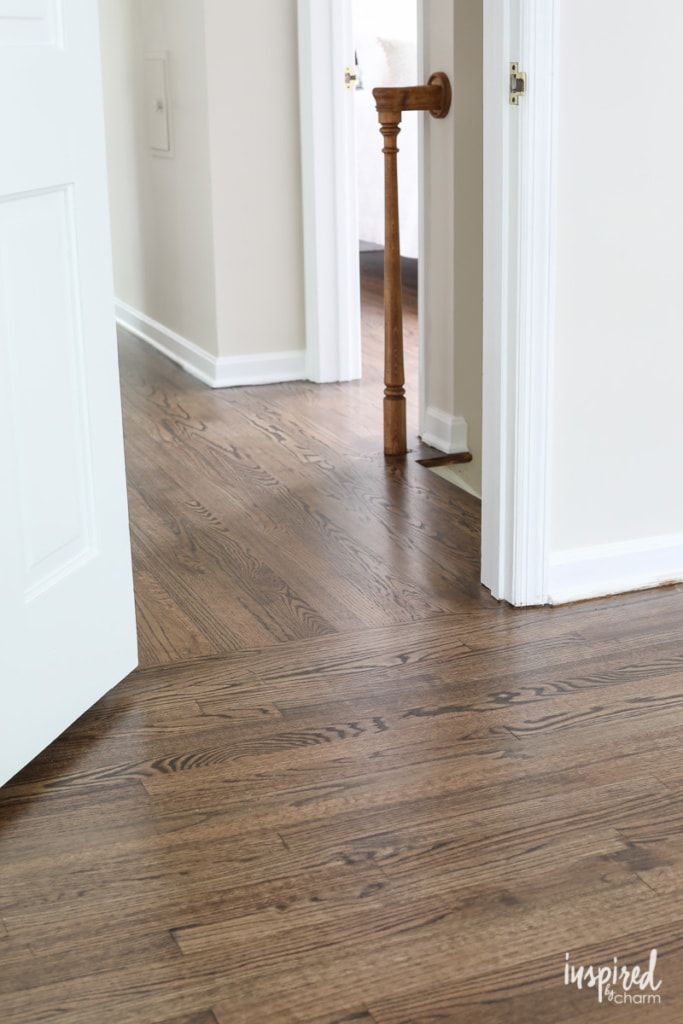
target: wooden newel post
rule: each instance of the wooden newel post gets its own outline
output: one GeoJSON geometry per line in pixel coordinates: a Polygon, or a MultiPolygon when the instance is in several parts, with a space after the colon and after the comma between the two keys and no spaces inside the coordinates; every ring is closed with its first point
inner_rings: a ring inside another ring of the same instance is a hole
{"type": "Polygon", "coordinates": [[[385,191],[384,301],[385,334],[384,369],[384,455],[396,455],[405,454],[407,450],[406,413],[402,307],[402,288],[398,192],[397,141],[400,130],[401,113],[397,115],[380,112],[381,133],[384,139],[385,191]]]}
{"type": "Polygon", "coordinates": [[[451,102],[450,83],[445,73],[437,72],[430,77],[427,85],[421,86],[374,89],[373,94],[376,101],[381,133],[384,141],[385,193],[384,303],[385,325],[384,453],[391,456],[407,454],[407,436],[403,336],[397,155],[399,151],[397,144],[403,110],[422,110],[430,112],[435,118],[443,118],[448,114],[451,102]]]}

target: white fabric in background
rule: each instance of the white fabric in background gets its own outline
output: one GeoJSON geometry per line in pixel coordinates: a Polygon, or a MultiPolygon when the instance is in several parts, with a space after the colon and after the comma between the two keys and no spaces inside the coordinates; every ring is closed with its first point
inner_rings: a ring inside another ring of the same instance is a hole
{"type": "MultiPolygon", "coordinates": [[[[384,188],[382,142],[372,91],[376,86],[396,86],[417,84],[417,16],[415,0],[394,0],[393,12],[402,16],[392,22],[387,15],[387,8],[379,3],[373,25],[372,4],[362,0],[363,17],[356,20],[356,47],[362,79],[362,88],[355,93],[359,197],[359,237],[362,241],[384,245],[384,188]],[[391,38],[388,31],[393,28],[403,33],[407,38],[391,38]]],[[[404,257],[418,258],[418,115],[414,112],[404,113],[399,140],[399,188],[401,252],[404,257]]]]}

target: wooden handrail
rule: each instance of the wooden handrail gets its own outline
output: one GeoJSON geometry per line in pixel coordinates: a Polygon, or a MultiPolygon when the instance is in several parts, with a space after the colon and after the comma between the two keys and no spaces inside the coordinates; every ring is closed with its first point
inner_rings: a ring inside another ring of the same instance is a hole
{"type": "Polygon", "coordinates": [[[412,110],[429,112],[436,118],[446,118],[451,106],[451,86],[446,73],[438,72],[431,75],[426,85],[405,87],[377,88],[373,90],[382,135],[384,140],[385,196],[384,300],[385,326],[384,454],[392,456],[407,454],[407,440],[402,305],[402,295],[398,193],[397,142],[403,112],[412,110]]]}

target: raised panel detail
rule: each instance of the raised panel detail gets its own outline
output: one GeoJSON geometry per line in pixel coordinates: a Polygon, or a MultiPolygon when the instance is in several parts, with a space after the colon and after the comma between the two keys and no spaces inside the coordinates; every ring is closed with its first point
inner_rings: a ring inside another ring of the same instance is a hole
{"type": "Polygon", "coordinates": [[[24,543],[25,595],[30,600],[90,558],[96,549],[91,453],[87,409],[83,342],[78,283],[72,185],[53,190],[10,197],[0,202],[0,345],[9,380],[9,408],[4,410],[5,426],[13,440],[14,468],[24,543]]]}
{"type": "Polygon", "coordinates": [[[59,0],[0,0],[0,45],[56,45],[60,43],[61,25],[61,12],[59,0]]]}

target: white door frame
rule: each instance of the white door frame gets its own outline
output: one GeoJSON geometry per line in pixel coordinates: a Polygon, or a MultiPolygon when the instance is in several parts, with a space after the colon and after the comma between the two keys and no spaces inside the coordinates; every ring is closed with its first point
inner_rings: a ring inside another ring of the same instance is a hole
{"type": "Polygon", "coordinates": [[[482,581],[496,597],[518,606],[548,604],[551,454],[552,354],[554,331],[557,91],[559,0],[484,0],[484,290],[482,581]],[[509,62],[517,61],[528,76],[528,91],[517,107],[509,104],[509,62]]]}
{"type": "MultiPolygon", "coordinates": [[[[557,82],[559,0],[484,0],[484,302],[482,582],[496,598],[521,606],[548,603],[551,393],[554,316],[557,82]],[[517,60],[528,74],[528,93],[515,108],[509,104],[509,64],[517,60]]],[[[353,43],[350,33],[350,0],[299,0],[301,115],[309,377],[314,380],[347,380],[360,375],[360,336],[358,310],[357,211],[352,95],[343,89],[343,67],[353,63],[353,43]]],[[[420,425],[425,427],[427,345],[424,338],[425,284],[420,294],[420,425]]],[[[420,279],[430,273],[424,262],[427,200],[424,187],[424,159],[420,146],[420,279]]],[[[419,0],[421,52],[425,15],[430,0],[419,0]]],[[[458,102],[457,67],[454,74],[454,103],[458,102]]]]}
{"type": "Polygon", "coordinates": [[[351,21],[351,0],[298,0],[298,17],[304,246],[306,292],[306,372],[309,379],[318,382],[346,381],[360,378],[362,361],[360,318],[360,279],[358,255],[358,209],[354,104],[354,94],[343,86],[344,68],[355,64],[351,21]]]}
{"type": "MultiPolygon", "coordinates": [[[[354,64],[354,44],[352,26],[352,0],[298,0],[299,63],[306,298],[306,366],[308,378],[316,382],[345,381],[361,378],[362,366],[360,299],[358,204],[354,93],[342,88],[344,68],[354,64]]],[[[422,267],[426,249],[424,167],[424,118],[419,119],[418,191],[419,221],[418,263],[422,267]]],[[[419,421],[422,434],[425,425],[426,387],[424,332],[425,280],[421,273],[418,279],[420,385],[419,421]]],[[[418,20],[418,77],[424,77],[424,0],[417,0],[418,20]]],[[[381,157],[381,139],[378,125],[378,161],[381,157]]]]}

